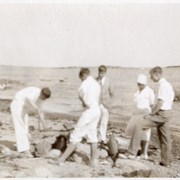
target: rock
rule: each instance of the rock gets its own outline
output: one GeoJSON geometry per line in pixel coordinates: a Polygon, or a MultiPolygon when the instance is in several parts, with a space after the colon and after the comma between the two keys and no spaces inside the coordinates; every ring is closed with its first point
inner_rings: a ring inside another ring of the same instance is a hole
{"type": "Polygon", "coordinates": [[[52,146],[48,141],[44,140],[42,141],[41,141],[36,145],[35,150],[35,155],[38,156],[42,156],[40,157],[46,156],[47,156],[47,155],[51,149],[52,147],[52,146]]]}
{"type": "Polygon", "coordinates": [[[80,152],[75,151],[75,152],[72,157],[75,162],[82,163],[84,162],[86,165],[89,161],[89,156],[87,154],[80,152]]]}
{"type": "Polygon", "coordinates": [[[130,139],[125,138],[121,137],[116,137],[116,139],[118,142],[119,148],[120,150],[124,149],[124,150],[128,149],[130,143],[130,139]]]}
{"type": "Polygon", "coordinates": [[[121,159],[127,159],[127,156],[123,154],[119,154],[118,157],[121,159]]]}
{"type": "Polygon", "coordinates": [[[72,157],[73,157],[73,160],[77,163],[81,164],[83,161],[82,157],[78,156],[78,154],[74,153],[72,157]]]}
{"type": "Polygon", "coordinates": [[[38,177],[44,178],[53,177],[53,175],[51,171],[48,171],[50,170],[45,167],[43,167],[39,166],[41,167],[36,167],[35,171],[35,175],[38,177]]]}
{"type": "Polygon", "coordinates": [[[104,149],[98,149],[98,154],[99,158],[100,158],[104,159],[108,157],[108,152],[104,149]]]}
{"type": "Polygon", "coordinates": [[[35,129],[35,127],[33,126],[29,126],[29,130],[32,131],[36,130],[35,129]]]}
{"type": "Polygon", "coordinates": [[[56,149],[51,149],[53,150],[50,150],[47,156],[51,158],[56,158],[60,157],[61,153],[61,151],[56,149]]]}
{"type": "Polygon", "coordinates": [[[12,151],[8,148],[2,145],[0,145],[0,151],[3,155],[8,156],[12,155],[12,151]]]}
{"type": "Polygon", "coordinates": [[[6,170],[1,170],[0,175],[1,178],[12,178],[12,172],[10,172],[6,170]]]}
{"type": "Polygon", "coordinates": [[[90,145],[86,144],[79,143],[77,146],[76,151],[77,152],[79,152],[86,155],[90,155],[90,145]]]}
{"type": "Polygon", "coordinates": [[[116,167],[118,167],[123,171],[122,175],[125,177],[149,177],[151,173],[151,169],[148,167],[143,163],[138,161],[126,159],[117,159],[116,163],[116,167]]]}

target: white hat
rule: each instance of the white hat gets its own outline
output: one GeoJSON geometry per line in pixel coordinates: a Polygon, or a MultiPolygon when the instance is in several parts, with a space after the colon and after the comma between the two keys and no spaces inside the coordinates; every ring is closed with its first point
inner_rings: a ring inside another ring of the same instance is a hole
{"type": "Polygon", "coordinates": [[[146,85],[147,83],[147,77],[143,74],[139,74],[137,79],[137,83],[143,84],[146,85]]]}

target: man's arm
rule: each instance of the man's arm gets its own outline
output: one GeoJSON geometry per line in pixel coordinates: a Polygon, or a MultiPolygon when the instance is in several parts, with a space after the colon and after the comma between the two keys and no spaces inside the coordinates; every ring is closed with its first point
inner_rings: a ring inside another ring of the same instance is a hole
{"type": "Polygon", "coordinates": [[[153,115],[157,113],[161,108],[163,104],[163,100],[159,99],[158,100],[156,104],[152,109],[152,113],[151,114],[153,115]]]}
{"type": "Polygon", "coordinates": [[[38,104],[37,102],[37,104],[32,101],[31,101],[27,99],[25,100],[29,101],[27,102],[31,104],[36,111],[38,116],[38,128],[40,131],[40,123],[42,123],[44,131],[46,127],[45,126],[44,118],[44,114],[42,110],[41,111],[42,107],[41,109],[41,104],[38,104]]]}
{"type": "Polygon", "coordinates": [[[40,131],[40,123],[42,123],[43,129],[44,131],[46,129],[44,117],[44,115],[43,111],[40,110],[42,109],[39,109],[37,110],[39,118],[38,124],[38,128],[40,131]]]}
{"type": "Polygon", "coordinates": [[[109,93],[111,98],[115,97],[114,96],[114,87],[112,83],[109,83],[109,93]]]}

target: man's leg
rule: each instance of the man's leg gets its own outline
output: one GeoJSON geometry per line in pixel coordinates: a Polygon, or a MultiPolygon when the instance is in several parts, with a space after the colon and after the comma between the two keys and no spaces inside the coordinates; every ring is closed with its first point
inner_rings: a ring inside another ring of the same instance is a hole
{"type": "Polygon", "coordinates": [[[66,150],[65,151],[61,156],[59,159],[59,163],[62,163],[66,161],[67,159],[73,152],[76,148],[76,144],[70,143],[66,150]]]}
{"type": "Polygon", "coordinates": [[[97,143],[91,143],[91,156],[90,163],[92,166],[96,165],[96,161],[98,157],[97,152],[97,143]]]}
{"type": "Polygon", "coordinates": [[[128,152],[136,156],[140,145],[142,132],[143,130],[148,129],[153,127],[157,127],[158,125],[158,124],[148,119],[144,119],[142,116],[142,118],[139,122],[139,123],[135,125],[134,130],[132,136],[132,137],[128,151],[130,151],[128,152]]]}
{"type": "Polygon", "coordinates": [[[18,102],[12,102],[11,107],[11,112],[14,125],[15,130],[16,140],[17,148],[18,152],[22,152],[29,151],[30,149],[30,145],[28,137],[28,133],[27,128],[28,128],[25,123],[23,118],[24,118],[22,105],[18,102]]]}
{"type": "Polygon", "coordinates": [[[102,104],[101,106],[101,113],[100,128],[100,137],[103,142],[104,142],[106,141],[106,137],[107,129],[109,118],[109,113],[107,108],[105,108],[102,104]]]}
{"type": "Polygon", "coordinates": [[[141,157],[144,159],[148,159],[148,151],[149,141],[143,141],[145,140],[141,141],[141,149],[142,153],[141,151],[141,157]]]}
{"type": "Polygon", "coordinates": [[[172,160],[171,143],[170,133],[169,124],[168,122],[167,122],[162,125],[157,127],[159,140],[160,141],[161,155],[161,163],[164,165],[169,165],[172,160]]]}

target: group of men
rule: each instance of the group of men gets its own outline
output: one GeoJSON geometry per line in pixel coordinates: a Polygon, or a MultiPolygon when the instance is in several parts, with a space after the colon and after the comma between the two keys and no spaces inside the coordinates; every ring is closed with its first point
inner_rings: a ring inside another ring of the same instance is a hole
{"type": "MultiPolygon", "coordinates": [[[[146,159],[148,158],[147,151],[152,127],[157,127],[161,150],[161,160],[160,165],[166,166],[170,165],[171,159],[170,160],[171,142],[169,128],[169,120],[171,116],[171,111],[174,98],[174,92],[172,87],[163,76],[162,67],[156,67],[151,69],[150,74],[152,80],[159,83],[159,90],[157,96],[157,101],[155,104],[155,96],[153,90],[147,86],[147,77],[142,74],[138,76],[137,83],[139,90],[135,93],[134,98],[136,105],[136,110],[129,122],[123,136],[132,140],[126,155],[130,158],[136,158],[141,143],[143,140],[144,144],[142,147],[142,156],[146,159]]],[[[71,155],[83,138],[86,138],[88,143],[91,145],[91,152],[90,165],[95,166],[98,161],[97,148],[98,142],[105,144],[107,143],[107,130],[109,118],[109,113],[112,106],[114,95],[114,89],[109,78],[106,75],[107,70],[106,66],[102,65],[99,68],[99,75],[96,79],[92,77],[88,68],[82,68],[79,73],[79,78],[83,81],[79,89],[79,98],[84,108],[84,111],[80,117],[72,133],[71,133],[68,146],[64,153],[60,156],[59,161],[60,164],[66,161],[69,156],[71,155]]],[[[40,89],[33,87],[30,87],[23,89],[16,94],[14,99],[11,104],[11,109],[15,130],[17,146],[17,151],[28,156],[31,156],[29,139],[28,124],[28,114],[30,106],[37,110],[40,120],[45,128],[44,118],[41,106],[44,101],[50,97],[51,91],[47,88],[40,89]]]]}

